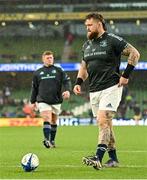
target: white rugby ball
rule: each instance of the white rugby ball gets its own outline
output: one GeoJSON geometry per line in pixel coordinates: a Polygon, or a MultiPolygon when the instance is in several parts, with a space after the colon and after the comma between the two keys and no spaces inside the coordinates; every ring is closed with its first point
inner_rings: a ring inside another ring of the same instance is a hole
{"type": "Polygon", "coordinates": [[[29,153],[25,155],[24,155],[21,161],[21,165],[22,165],[24,171],[29,172],[34,171],[39,165],[39,159],[37,155],[33,153],[29,153]]]}

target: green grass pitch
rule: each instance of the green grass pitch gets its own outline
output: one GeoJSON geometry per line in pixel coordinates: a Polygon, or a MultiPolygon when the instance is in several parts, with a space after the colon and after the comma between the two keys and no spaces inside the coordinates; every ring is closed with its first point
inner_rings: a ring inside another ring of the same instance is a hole
{"type": "MultiPolygon", "coordinates": [[[[118,155],[120,162],[120,168],[105,168],[101,170],[97,171],[91,167],[88,167],[82,164],[81,160],[83,156],[94,154],[96,148],[98,127],[90,125],[92,126],[63,126],[58,127],[58,131],[56,141],[57,148],[53,149],[46,149],[42,144],[42,127],[0,127],[0,179],[146,179],[147,177],[147,127],[143,126],[130,126],[116,127],[114,128],[116,135],[118,151],[118,155]],[[36,171],[32,172],[24,172],[20,164],[21,162],[22,156],[30,152],[37,154],[40,160],[40,164],[36,171]]],[[[105,161],[108,159],[107,152],[103,161],[105,161]]]]}

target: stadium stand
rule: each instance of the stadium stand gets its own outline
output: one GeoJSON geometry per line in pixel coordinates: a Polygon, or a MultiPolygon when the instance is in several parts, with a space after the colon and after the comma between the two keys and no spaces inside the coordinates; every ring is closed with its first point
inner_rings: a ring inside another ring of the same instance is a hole
{"type": "MultiPolygon", "coordinates": [[[[118,17],[112,18],[112,14],[107,15],[106,22],[110,32],[120,35],[136,47],[141,52],[141,61],[147,61],[147,28],[146,30],[147,22],[146,23],[147,14],[146,16],[147,2],[134,2],[134,0],[121,1],[109,0],[104,1],[100,0],[86,0],[86,4],[84,0],[63,0],[62,2],[58,0],[30,0],[28,5],[28,1],[15,0],[11,1],[7,0],[0,0],[0,9],[1,13],[6,13],[1,17],[0,36],[1,39],[0,44],[0,63],[19,63],[40,62],[42,52],[49,49],[55,52],[56,62],[80,62],[81,58],[81,49],[82,45],[85,40],[85,31],[82,18],[84,13],[88,11],[108,11],[117,13],[121,12],[118,17]],[[35,19],[27,20],[21,19],[19,14],[17,17],[15,13],[35,13],[33,12],[44,13],[43,15],[48,15],[45,13],[52,13],[58,19],[33,20],[35,19]],[[72,20],[60,19],[59,13],[68,13],[72,13],[76,12],[79,16],[79,20],[75,20],[73,15],[72,20]],[[131,13],[132,10],[140,12],[140,18],[131,17],[126,13],[131,13]],[[9,17],[11,19],[7,20],[6,19],[9,13],[14,15],[9,17]],[[121,15],[126,15],[126,17],[122,19],[121,15]]],[[[19,117],[24,116],[22,111],[24,99],[29,98],[32,74],[32,73],[1,72],[0,75],[0,102],[1,116],[15,116],[19,117]],[[3,91],[4,86],[10,86],[11,94],[6,103],[3,91]]],[[[132,118],[135,110],[133,109],[134,103],[139,103],[142,112],[146,112],[147,104],[147,95],[146,91],[147,87],[146,75],[146,71],[135,71],[130,80],[129,89],[129,95],[126,96],[125,102],[132,100],[131,105],[121,106],[121,111],[119,115],[126,110],[125,114],[125,118],[132,118]]],[[[79,98],[72,95],[71,99],[67,102],[63,103],[63,114],[75,114],[77,116],[89,117],[89,113],[88,109],[89,105],[89,100],[87,94],[87,84],[83,88],[83,96],[79,98]]],[[[73,84],[74,83],[77,71],[69,73],[73,84]]]]}
{"type": "MultiPolygon", "coordinates": [[[[9,39],[6,37],[1,37],[0,48],[0,61],[1,63],[5,62],[40,62],[40,55],[44,50],[45,49],[50,49],[55,52],[55,56],[57,61],[65,62],[63,61],[66,59],[62,59],[63,51],[64,49],[65,39],[61,37],[58,37],[55,41],[54,37],[48,37],[50,36],[46,37],[9,37],[9,39]]],[[[146,50],[147,38],[141,35],[135,36],[136,35],[132,36],[123,36],[126,40],[130,42],[135,46],[136,46],[141,53],[141,60],[143,61],[147,61],[147,52],[146,50]]],[[[71,51],[68,60],[70,62],[75,62],[80,61],[81,57],[81,48],[83,43],[85,39],[84,37],[76,36],[71,46],[71,51]]]]}

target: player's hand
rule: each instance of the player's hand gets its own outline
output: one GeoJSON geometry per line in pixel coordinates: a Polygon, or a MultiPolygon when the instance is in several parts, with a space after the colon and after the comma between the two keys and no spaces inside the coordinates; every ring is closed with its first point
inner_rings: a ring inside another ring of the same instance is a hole
{"type": "Polygon", "coordinates": [[[64,100],[65,98],[65,100],[70,98],[70,92],[69,91],[64,91],[62,94],[64,100]]]}
{"type": "Polygon", "coordinates": [[[127,85],[129,81],[129,79],[127,79],[121,76],[119,80],[118,87],[127,85]]]}
{"type": "Polygon", "coordinates": [[[76,95],[80,95],[81,93],[81,86],[79,85],[75,85],[73,91],[76,95]]]}

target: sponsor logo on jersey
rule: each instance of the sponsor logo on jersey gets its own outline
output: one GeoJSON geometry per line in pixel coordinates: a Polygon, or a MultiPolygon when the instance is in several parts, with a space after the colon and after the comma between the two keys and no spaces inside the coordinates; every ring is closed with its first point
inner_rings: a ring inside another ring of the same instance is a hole
{"type": "Polygon", "coordinates": [[[106,55],[106,51],[102,51],[100,52],[96,52],[86,53],[84,54],[84,58],[91,56],[98,55],[106,55]]]}
{"type": "Polygon", "coordinates": [[[41,77],[41,79],[51,79],[56,77],[57,76],[47,74],[46,76],[41,77]]]}
{"type": "Polygon", "coordinates": [[[42,71],[41,70],[40,75],[43,75],[45,73],[42,71]]]}

